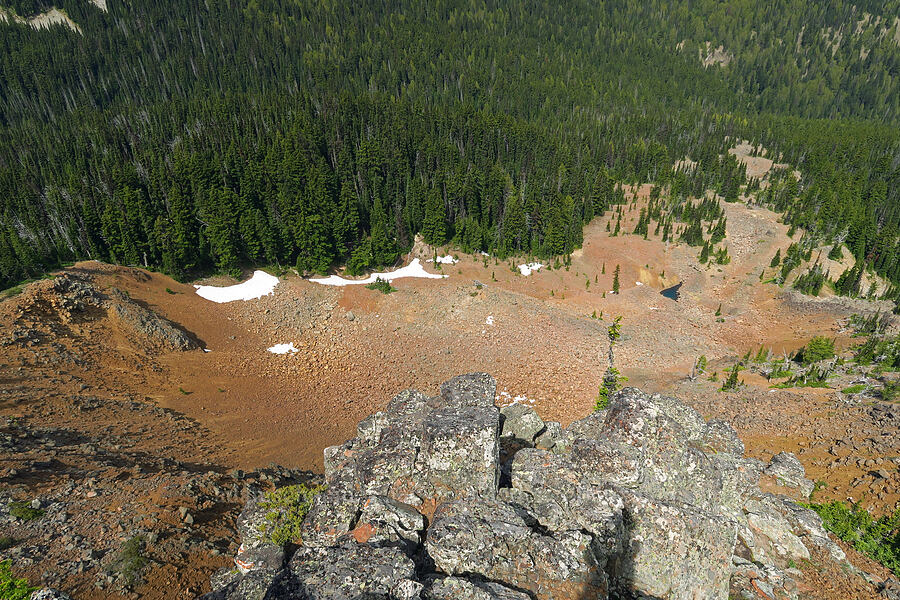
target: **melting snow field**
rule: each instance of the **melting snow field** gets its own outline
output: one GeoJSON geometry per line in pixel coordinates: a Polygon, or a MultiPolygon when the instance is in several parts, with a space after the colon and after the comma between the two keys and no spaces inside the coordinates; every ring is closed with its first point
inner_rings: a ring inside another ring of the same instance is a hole
{"type": "Polygon", "coordinates": [[[278,344],[271,347],[267,349],[269,353],[277,354],[281,354],[294,353],[299,352],[299,349],[294,346],[293,342],[289,342],[291,343],[278,344]]]}
{"type": "Polygon", "coordinates": [[[395,279],[411,277],[433,279],[439,279],[447,277],[446,275],[428,273],[421,264],[419,259],[415,258],[410,264],[395,271],[384,273],[373,273],[368,278],[358,280],[346,279],[336,275],[325,278],[310,279],[310,281],[324,285],[339,286],[367,284],[374,283],[378,277],[386,281],[391,281],[395,279]]]}
{"type": "Polygon", "coordinates": [[[519,272],[524,276],[529,276],[533,272],[539,270],[543,267],[543,264],[536,262],[532,263],[529,263],[518,266],[519,272]]]}
{"type": "Polygon", "coordinates": [[[246,301],[259,298],[263,296],[273,294],[275,288],[279,282],[278,278],[258,269],[250,279],[239,284],[224,287],[195,285],[198,295],[208,300],[218,303],[225,303],[240,300],[246,301]]]}

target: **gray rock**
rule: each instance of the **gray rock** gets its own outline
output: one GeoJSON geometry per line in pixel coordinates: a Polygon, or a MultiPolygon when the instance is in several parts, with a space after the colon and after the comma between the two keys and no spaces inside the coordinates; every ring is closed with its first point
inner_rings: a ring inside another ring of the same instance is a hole
{"type": "Polygon", "coordinates": [[[439,499],[446,499],[471,495],[495,496],[499,481],[499,412],[495,407],[463,406],[456,408],[445,408],[432,411],[425,423],[420,454],[418,462],[422,473],[423,493],[439,499]]]}
{"type": "Polygon", "coordinates": [[[32,593],[30,597],[31,600],[72,600],[71,596],[61,591],[51,588],[42,588],[44,589],[37,590],[32,593]]]}
{"type": "Polygon", "coordinates": [[[403,552],[395,548],[379,548],[365,544],[347,543],[337,547],[319,548],[300,547],[290,560],[289,571],[306,594],[302,597],[311,600],[357,600],[361,598],[391,598],[395,589],[408,594],[409,581],[415,579],[415,564],[403,552]]]}
{"type": "Polygon", "coordinates": [[[276,571],[284,567],[285,557],[284,549],[271,543],[264,543],[250,548],[243,547],[235,558],[235,564],[242,573],[258,570],[272,571],[276,571]]]}
{"type": "Polygon", "coordinates": [[[770,564],[785,568],[789,561],[809,559],[810,553],[798,536],[794,534],[792,524],[780,510],[777,500],[771,496],[765,496],[758,499],[751,499],[745,504],[746,524],[739,529],[739,538],[749,551],[751,560],[760,564],[770,564]]]}
{"type": "Polygon", "coordinates": [[[376,545],[393,545],[401,548],[409,555],[413,555],[421,542],[421,533],[425,528],[425,518],[411,506],[383,496],[370,496],[363,501],[359,518],[354,529],[354,535],[358,541],[376,545]]]}
{"type": "Polygon", "coordinates": [[[671,404],[673,400],[658,396],[651,397],[634,388],[626,388],[613,397],[603,426],[596,440],[576,439],[572,446],[572,460],[580,471],[588,473],[596,480],[609,482],[639,491],[643,495],[665,501],[690,505],[702,510],[714,511],[722,497],[723,487],[721,475],[706,455],[689,443],[692,438],[700,439],[699,425],[693,423],[693,414],[687,411],[676,411],[671,404]],[[666,409],[698,431],[689,432],[670,416],[656,402],[659,398],[670,403],[666,409]]]}
{"type": "Polygon", "coordinates": [[[775,477],[778,484],[783,486],[795,488],[799,490],[805,498],[808,498],[814,489],[814,483],[805,477],[805,470],[803,466],[793,453],[781,452],[773,457],[770,463],[765,469],[765,474],[775,477]]]}
{"type": "Polygon", "coordinates": [[[111,308],[110,314],[123,325],[126,331],[130,333],[132,337],[150,345],[169,350],[185,351],[199,348],[197,341],[176,325],[147,308],[136,303],[128,296],[116,288],[111,288],[109,296],[111,308]]]}
{"type": "Polygon", "coordinates": [[[557,442],[561,438],[563,431],[559,422],[545,422],[545,430],[535,439],[534,444],[536,448],[547,450],[553,449],[557,442]]]}
{"type": "Polygon", "coordinates": [[[260,505],[264,497],[261,491],[254,487],[248,489],[246,503],[236,522],[236,528],[243,545],[246,549],[252,549],[267,542],[265,533],[267,528],[266,510],[260,505]]]}
{"type": "Polygon", "coordinates": [[[205,595],[201,596],[199,600],[270,600],[276,598],[280,600],[306,600],[309,596],[288,570],[255,570],[243,575],[235,575],[229,579],[221,576],[220,580],[228,580],[227,584],[205,595]]]}
{"type": "Polygon", "coordinates": [[[761,493],[758,483],[763,471],[785,484],[811,487],[799,463],[791,455],[779,455],[768,465],[742,456],[744,445],[726,422],[704,423],[698,413],[665,396],[651,396],[630,388],[615,394],[607,410],[595,412],[564,430],[556,423],[543,424],[530,408],[511,406],[500,412],[493,404],[495,383],[487,374],[459,376],[441,386],[441,395],[430,399],[410,389],[395,396],[384,410],[361,421],[354,439],[325,451],[326,490],[317,497],[302,527],[302,545],[285,567],[282,550],[266,544],[258,496],[252,493],[237,525],[245,545],[241,557],[253,564],[246,576],[227,571],[217,573],[211,600],[246,598],[331,598],[524,600],[644,597],[666,600],[727,599],[730,579],[737,598],[757,588],[794,599],[798,588],[788,563],[808,557],[814,545],[840,564],[846,557],[827,535],[817,514],[784,497],[761,493]],[[501,450],[504,454],[502,489],[499,476],[501,450]]]}
{"type": "Polygon", "coordinates": [[[565,431],[574,440],[575,438],[598,439],[605,426],[608,410],[598,410],[592,412],[582,419],[572,422],[565,431]]]}
{"type": "Polygon", "coordinates": [[[731,425],[724,421],[715,420],[708,423],[705,429],[702,440],[702,449],[707,452],[722,453],[728,453],[742,458],[745,449],[744,445],[731,425]]]}
{"type": "Polygon", "coordinates": [[[697,442],[703,439],[707,430],[707,424],[699,413],[692,408],[680,403],[677,399],[671,397],[655,394],[649,398],[665,415],[677,423],[683,430],[685,439],[689,442],[697,442]]]}
{"type": "Polygon", "coordinates": [[[425,592],[425,599],[430,600],[532,600],[529,595],[506,587],[494,582],[472,581],[456,577],[443,577],[434,580],[425,592]]]}
{"type": "Polygon", "coordinates": [[[448,575],[480,575],[492,581],[530,592],[536,598],[575,598],[584,597],[605,598],[608,590],[606,575],[593,556],[590,536],[578,531],[568,531],[546,536],[533,532],[522,517],[509,505],[492,499],[467,498],[445,503],[438,508],[427,534],[426,551],[438,571],[448,575]]]}
{"type": "Polygon", "coordinates": [[[662,502],[626,492],[624,494],[626,527],[623,553],[611,567],[619,593],[627,596],[646,596],[668,600],[703,598],[727,599],[733,551],[736,539],[736,529],[733,522],[692,509],[662,502]]]}
{"type": "Polygon", "coordinates": [[[511,481],[513,489],[524,493],[511,500],[521,506],[537,522],[551,532],[561,532],[569,530],[583,530],[593,535],[595,554],[599,562],[605,562],[607,557],[620,550],[623,530],[622,517],[623,502],[621,496],[607,486],[584,480],[579,472],[575,470],[561,458],[547,451],[535,449],[525,449],[517,453],[513,461],[511,472],[511,481]]]}
{"type": "Polygon", "coordinates": [[[501,437],[514,439],[529,445],[533,444],[537,436],[544,431],[545,425],[537,413],[530,407],[520,404],[512,404],[501,409],[501,437]]]}
{"type": "Polygon", "coordinates": [[[350,532],[355,527],[361,501],[360,497],[336,488],[330,488],[316,496],[301,529],[302,542],[306,546],[324,547],[336,544],[338,539],[350,532]]]}
{"type": "Polygon", "coordinates": [[[439,397],[430,400],[429,404],[436,408],[488,407],[493,407],[496,393],[496,382],[493,377],[486,373],[473,373],[471,374],[457,376],[442,384],[440,389],[441,393],[439,397]]]}

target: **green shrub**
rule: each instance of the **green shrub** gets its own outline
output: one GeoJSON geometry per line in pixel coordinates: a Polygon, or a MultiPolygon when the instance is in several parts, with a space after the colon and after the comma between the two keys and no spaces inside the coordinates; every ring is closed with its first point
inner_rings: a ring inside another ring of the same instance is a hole
{"type": "Polygon", "coordinates": [[[739,373],[742,367],[740,361],[739,363],[734,364],[731,369],[726,369],[728,376],[719,391],[732,391],[737,390],[742,383],[738,378],[739,373]]]}
{"type": "Polygon", "coordinates": [[[32,508],[30,502],[20,501],[15,501],[9,503],[9,514],[20,519],[27,521],[35,520],[40,518],[45,514],[45,510],[32,508]]]}
{"type": "Polygon", "coordinates": [[[143,570],[147,565],[149,561],[143,554],[144,548],[144,541],[143,537],[138,535],[131,538],[124,543],[114,560],[107,568],[107,572],[113,575],[117,575],[127,586],[133,586],[141,582],[141,574],[143,570]]]}
{"type": "Polygon", "coordinates": [[[266,493],[260,505],[266,511],[264,537],[276,545],[283,546],[290,542],[298,542],[301,538],[301,526],[316,496],[324,490],[326,486],[316,486],[310,487],[304,484],[298,484],[280,488],[266,493]]]}
{"type": "Polygon", "coordinates": [[[861,392],[867,388],[867,386],[863,384],[857,384],[843,389],[841,393],[848,394],[856,394],[861,392]]]}
{"type": "Polygon", "coordinates": [[[801,351],[802,363],[805,365],[809,365],[819,361],[829,359],[835,357],[834,344],[834,340],[823,336],[814,336],[801,351]]]}
{"type": "Polygon", "coordinates": [[[5,550],[14,546],[18,542],[14,538],[6,536],[0,536],[0,551],[5,550]]]}
{"type": "Polygon", "coordinates": [[[27,580],[23,578],[16,578],[12,573],[10,560],[0,561],[0,600],[28,600],[32,592],[37,589],[29,586],[27,580]]]}
{"type": "Polygon", "coordinates": [[[390,282],[377,277],[375,282],[366,285],[365,287],[368,289],[380,291],[384,294],[388,294],[397,290],[391,286],[390,282]]]}
{"type": "Polygon", "coordinates": [[[882,399],[886,401],[891,402],[897,401],[900,396],[900,383],[886,382],[883,387],[881,391],[881,395],[882,399]]]}
{"type": "Polygon", "coordinates": [[[900,508],[892,514],[875,519],[864,509],[857,505],[846,506],[842,501],[823,504],[813,504],[807,505],[822,517],[825,528],[844,541],[849,543],[857,550],[877,561],[893,572],[895,576],[900,576],[900,508]]]}

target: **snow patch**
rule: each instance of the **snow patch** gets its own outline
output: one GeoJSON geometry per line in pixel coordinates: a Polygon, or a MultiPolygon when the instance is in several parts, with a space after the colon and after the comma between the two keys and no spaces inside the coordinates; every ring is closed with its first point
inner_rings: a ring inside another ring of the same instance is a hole
{"type": "Polygon", "coordinates": [[[224,287],[195,285],[198,295],[208,300],[218,303],[225,303],[240,300],[246,301],[256,299],[266,295],[274,294],[274,288],[279,284],[279,279],[261,270],[256,270],[250,279],[239,284],[224,287]]]}
{"type": "Polygon", "coordinates": [[[643,284],[642,282],[638,281],[636,281],[635,284],[637,286],[642,286],[643,284]]]}
{"type": "Polygon", "coordinates": [[[446,278],[446,275],[428,273],[421,264],[419,259],[415,258],[410,264],[395,271],[383,273],[372,273],[368,278],[355,280],[347,279],[335,275],[325,278],[310,279],[310,281],[323,285],[342,286],[374,283],[379,278],[386,281],[407,277],[434,279],[446,278]]]}
{"type": "Polygon", "coordinates": [[[494,317],[491,315],[486,318],[486,320],[485,324],[488,325],[494,325],[494,317]]]}
{"type": "Polygon", "coordinates": [[[455,264],[459,261],[449,254],[445,256],[441,256],[437,257],[436,261],[433,259],[429,259],[428,262],[435,262],[441,264],[455,264]]]}
{"type": "Polygon", "coordinates": [[[544,265],[541,263],[536,262],[532,263],[528,263],[518,266],[520,273],[524,276],[529,276],[532,272],[540,270],[544,265]]]}
{"type": "Polygon", "coordinates": [[[283,354],[294,353],[299,352],[299,349],[294,346],[293,342],[288,343],[278,344],[268,348],[268,352],[275,354],[283,354]]]}
{"type": "Polygon", "coordinates": [[[517,404],[521,404],[533,406],[536,400],[520,395],[512,396],[508,391],[500,391],[495,397],[495,402],[500,408],[517,404]]]}

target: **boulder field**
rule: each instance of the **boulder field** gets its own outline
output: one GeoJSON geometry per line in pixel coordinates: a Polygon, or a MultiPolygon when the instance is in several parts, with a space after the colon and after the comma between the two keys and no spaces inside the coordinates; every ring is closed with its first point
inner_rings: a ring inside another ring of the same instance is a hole
{"type": "Polygon", "coordinates": [[[298,599],[487,600],[579,600],[591,598],[706,599],[799,597],[800,564],[814,556],[852,569],[841,549],[829,539],[817,514],[790,498],[807,497],[813,486],[792,454],[778,454],[769,465],[743,456],[744,446],[728,423],[706,420],[675,399],[627,388],[614,395],[607,407],[563,428],[522,405],[495,407],[496,382],[489,374],[477,373],[451,378],[432,399],[412,389],[400,393],[383,409],[359,423],[356,438],[325,450],[325,489],[313,501],[296,544],[274,546],[263,533],[269,510],[252,494],[238,522],[242,545],[238,569],[225,569],[213,576],[213,591],[202,600],[298,599]],[[760,478],[775,482],[767,487],[782,495],[760,491],[760,478]]]}

